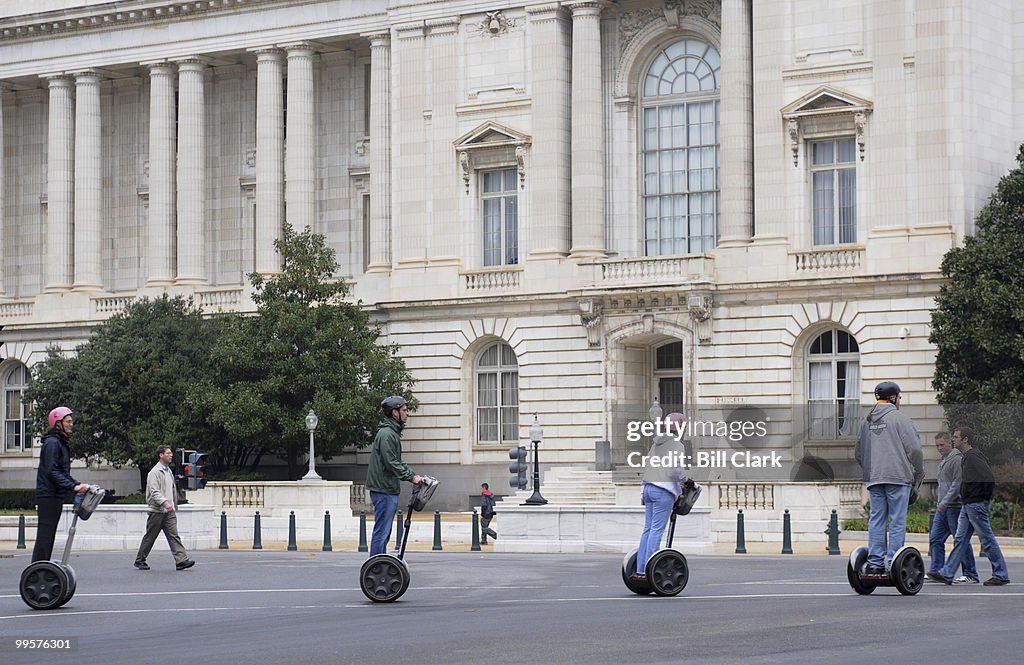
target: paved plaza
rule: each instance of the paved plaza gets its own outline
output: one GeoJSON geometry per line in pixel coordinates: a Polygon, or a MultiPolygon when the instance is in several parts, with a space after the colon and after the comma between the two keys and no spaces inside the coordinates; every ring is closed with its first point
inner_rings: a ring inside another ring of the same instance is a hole
{"type": "MultiPolygon", "coordinates": [[[[30,611],[17,594],[20,571],[30,562],[28,553],[0,559],[0,662],[5,665],[78,662],[133,665],[174,662],[229,663],[682,663],[864,663],[1017,662],[1024,645],[1020,622],[1024,593],[1018,583],[1003,587],[927,585],[916,597],[902,597],[894,589],[880,588],[870,597],[855,596],[845,581],[846,556],[711,555],[689,557],[691,580],[681,596],[673,598],[637,597],[627,591],[620,580],[620,556],[409,552],[412,581],[409,591],[395,604],[373,604],[364,598],[355,580],[365,555],[350,552],[196,551],[197,567],[177,573],[167,552],[158,551],[150,558],[151,572],[133,570],[131,553],[87,552],[72,556],[78,579],[77,593],[63,609],[47,612],[30,611]],[[71,652],[15,649],[15,639],[74,639],[71,652]]],[[[1016,580],[1024,573],[1024,559],[1010,558],[1008,567],[1016,580]]],[[[984,559],[978,563],[983,579],[990,571],[984,559]]]]}

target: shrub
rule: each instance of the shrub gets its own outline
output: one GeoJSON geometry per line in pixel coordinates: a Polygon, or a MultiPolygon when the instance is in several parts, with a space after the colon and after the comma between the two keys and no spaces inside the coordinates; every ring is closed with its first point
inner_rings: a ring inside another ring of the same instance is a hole
{"type": "Polygon", "coordinates": [[[116,499],[115,503],[120,504],[147,504],[145,492],[136,492],[116,499]]]}
{"type": "Polygon", "coordinates": [[[35,493],[35,489],[13,489],[5,488],[0,490],[0,510],[35,510],[36,502],[35,493]]]}

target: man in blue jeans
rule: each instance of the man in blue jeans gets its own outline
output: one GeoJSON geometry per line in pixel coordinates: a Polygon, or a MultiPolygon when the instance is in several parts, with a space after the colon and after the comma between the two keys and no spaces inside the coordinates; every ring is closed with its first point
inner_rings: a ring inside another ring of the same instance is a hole
{"type": "MultiPolygon", "coordinates": [[[[953,447],[949,433],[942,431],[935,436],[935,444],[941,458],[938,466],[937,475],[938,486],[936,508],[930,531],[929,543],[930,565],[927,577],[935,581],[942,581],[942,577],[939,573],[945,562],[945,544],[951,535],[955,534],[962,505],[960,497],[962,453],[953,447]]],[[[954,579],[955,584],[976,584],[980,582],[972,548],[967,548],[962,564],[963,576],[954,579]]]]}
{"type": "Polygon", "coordinates": [[[407,402],[402,396],[391,396],[382,401],[381,405],[383,413],[373,442],[366,484],[374,509],[374,523],[369,556],[385,553],[398,505],[400,492],[400,481],[408,481],[418,485],[424,481],[402,460],[401,435],[409,416],[407,402]]]}
{"type": "Polygon", "coordinates": [[[1010,583],[1008,569],[989,522],[989,503],[994,492],[995,479],[988,460],[978,449],[973,447],[974,433],[968,426],[955,429],[952,439],[953,443],[963,453],[962,470],[961,497],[963,504],[954,538],[954,548],[940,574],[944,583],[953,584],[952,576],[971,547],[971,537],[976,530],[981,544],[992,566],[992,577],[984,582],[984,586],[1001,586],[1010,583]]]}
{"type": "Polygon", "coordinates": [[[864,575],[884,576],[897,551],[904,546],[908,504],[912,489],[916,491],[924,477],[922,448],[919,435],[911,420],[900,412],[901,395],[899,386],[890,380],[877,384],[875,390],[876,404],[861,427],[854,454],[863,471],[863,477],[870,496],[870,514],[868,528],[868,554],[864,575]]]}

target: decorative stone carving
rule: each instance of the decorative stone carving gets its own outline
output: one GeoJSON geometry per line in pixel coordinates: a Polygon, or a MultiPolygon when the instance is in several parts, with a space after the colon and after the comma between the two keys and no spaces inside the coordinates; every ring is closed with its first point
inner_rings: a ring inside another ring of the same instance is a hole
{"type": "Polygon", "coordinates": [[[460,151],[459,156],[459,160],[463,181],[464,181],[465,191],[468,195],[470,186],[471,172],[470,159],[467,151],[460,151]]]}
{"type": "Polygon", "coordinates": [[[517,163],[517,171],[519,178],[521,190],[525,185],[525,154],[526,152],[524,144],[520,144],[515,147],[515,155],[517,163]]]}
{"type": "Polygon", "coordinates": [[[248,168],[255,168],[256,164],[256,150],[254,148],[246,150],[245,155],[245,166],[248,168]]]}
{"type": "Polygon", "coordinates": [[[459,165],[465,188],[465,193],[469,193],[475,158],[490,156],[507,165],[511,165],[514,159],[522,188],[525,181],[525,160],[526,148],[531,142],[531,136],[492,121],[488,121],[472,130],[455,141],[454,146],[458,155],[459,165]]]}
{"type": "Polygon", "coordinates": [[[790,118],[787,122],[787,129],[789,137],[794,167],[798,166],[800,140],[799,125],[798,121],[794,118],[790,118]]]}
{"type": "Polygon", "coordinates": [[[485,16],[479,23],[473,24],[469,27],[470,32],[482,36],[497,37],[506,34],[516,27],[516,20],[505,16],[501,10],[497,10],[492,12],[485,12],[485,16]]]}
{"type": "Polygon", "coordinates": [[[644,8],[620,14],[619,22],[620,42],[620,54],[624,52],[629,43],[636,35],[650,24],[659,21],[664,21],[666,26],[678,29],[682,17],[689,16],[695,16],[706,20],[720,29],[721,21],[720,3],[713,0],[665,0],[661,8],[644,8]]]}
{"type": "Polygon", "coordinates": [[[782,108],[781,113],[789,139],[793,159],[794,167],[798,166],[799,148],[803,137],[823,138],[851,133],[855,134],[861,162],[864,158],[866,145],[865,129],[869,115],[872,111],[872,103],[868,100],[831,86],[824,85],[817,88],[782,108]]]}
{"type": "Polygon", "coordinates": [[[854,114],[854,122],[856,130],[856,138],[860,160],[863,161],[865,154],[865,146],[866,140],[864,134],[865,127],[867,122],[867,115],[865,111],[859,111],[854,114]]]}
{"type": "Polygon", "coordinates": [[[711,341],[712,325],[711,321],[712,313],[712,299],[710,295],[697,293],[692,293],[687,296],[687,309],[692,322],[699,344],[709,344],[711,341]]]}
{"type": "Polygon", "coordinates": [[[600,347],[601,343],[601,327],[603,307],[602,303],[598,300],[593,298],[582,298],[577,301],[581,323],[585,327],[588,338],[588,345],[592,348],[600,347]]]}

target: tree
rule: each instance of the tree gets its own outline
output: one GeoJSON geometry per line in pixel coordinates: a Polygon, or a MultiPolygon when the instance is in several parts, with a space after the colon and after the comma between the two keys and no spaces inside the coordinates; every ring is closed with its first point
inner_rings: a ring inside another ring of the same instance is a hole
{"type": "Polygon", "coordinates": [[[282,239],[274,243],[282,259],[282,273],[269,277],[251,274],[257,315],[232,320],[213,349],[216,377],[194,387],[190,399],[211,423],[225,428],[232,443],[225,450],[231,455],[228,464],[255,467],[265,454],[278,455],[287,462],[289,479],[299,478],[298,458],[308,449],[308,432],[303,421],[310,407],[319,415],[316,452],[327,460],[348,445],[365,446],[370,442],[380,415],[379,403],[387,394],[409,394],[413,381],[394,345],[378,345],[379,331],[359,304],[348,302],[349,286],[342,280],[331,279],[339,267],[333,251],[326,246],[324,237],[307,229],[298,234],[286,224],[282,239]]]}
{"type": "Polygon", "coordinates": [[[34,406],[31,417],[39,432],[47,430],[46,415],[55,405],[66,404],[75,410],[75,428],[71,453],[77,458],[100,457],[116,466],[132,464],[139,468],[141,487],[149,469],[156,461],[155,448],[167,444],[175,449],[212,447],[220,437],[215,429],[198,419],[185,400],[190,385],[201,380],[212,370],[209,358],[217,333],[218,321],[205,319],[189,300],[164,296],[157,299],[139,299],[93,330],[90,340],[77,347],[75,356],[67,357],[56,347],[49,348],[47,358],[37,366],[25,399],[34,406]]]}
{"type": "Polygon", "coordinates": [[[964,245],[950,250],[943,259],[941,269],[948,282],[941,287],[932,319],[931,342],[937,346],[934,385],[952,427],[966,425],[975,429],[979,443],[996,464],[1018,457],[1024,443],[1024,287],[1024,149],[1022,144],[1017,156],[1018,166],[1003,177],[976,221],[976,234],[965,238],[964,245]]]}

